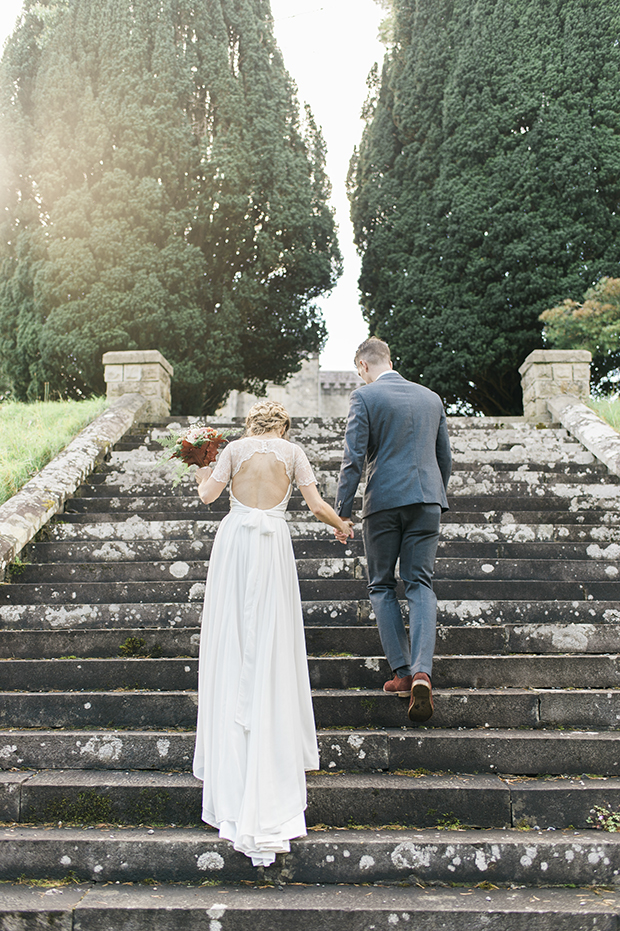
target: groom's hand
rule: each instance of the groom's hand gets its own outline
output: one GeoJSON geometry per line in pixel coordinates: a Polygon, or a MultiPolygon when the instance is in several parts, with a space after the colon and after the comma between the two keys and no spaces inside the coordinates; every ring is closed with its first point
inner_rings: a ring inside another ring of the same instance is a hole
{"type": "Polygon", "coordinates": [[[349,519],[343,519],[343,523],[349,528],[346,532],[343,530],[334,529],[334,533],[336,538],[340,543],[345,544],[349,538],[353,538],[354,534],[353,527],[353,521],[349,519]]]}

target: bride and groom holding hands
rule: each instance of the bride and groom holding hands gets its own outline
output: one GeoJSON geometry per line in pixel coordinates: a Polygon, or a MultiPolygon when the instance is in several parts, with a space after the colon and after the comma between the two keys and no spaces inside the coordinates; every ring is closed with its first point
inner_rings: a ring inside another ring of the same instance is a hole
{"type": "Polygon", "coordinates": [[[207,505],[216,499],[230,481],[230,510],[221,523],[213,545],[206,588],[200,646],[197,735],[193,771],[204,782],[202,818],[257,865],[270,865],[279,852],[288,852],[291,838],[305,835],[306,771],[320,768],[304,639],[302,611],[292,541],[284,518],[294,479],[315,517],[332,527],[341,544],[353,535],[353,503],[366,462],[366,482],[362,510],[362,531],[368,567],[368,589],[383,648],[393,674],[383,690],[408,699],[408,716],[413,723],[428,720],[433,712],[431,673],[435,639],[436,599],[432,589],[432,575],[451,464],[450,447],[443,404],[436,394],[394,373],[387,344],[373,337],[360,345],[354,358],[364,385],[352,393],[334,511],[320,496],[312,469],[303,451],[285,438],[291,423],[286,410],[275,402],[258,402],[247,416],[245,437],[226,446],[212,471],[208,466],[196,472],[199,496],[207,505]],[[408,635],[396,595],[396,561],[409,606],[410,631],[408,635]]]}

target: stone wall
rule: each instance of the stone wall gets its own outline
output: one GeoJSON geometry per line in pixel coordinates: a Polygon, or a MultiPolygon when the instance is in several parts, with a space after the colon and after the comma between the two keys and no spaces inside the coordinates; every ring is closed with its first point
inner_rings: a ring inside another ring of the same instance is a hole
{"type": "MultiPolygon", "coordinates": [[[[285,385],[268,384],[266,398],[282,403],[292,417],[346,417],[348,412],[350,392],[363,383],[355,371],[320,371],[318,354],[313,354],[303,362],[301,370],[290,378],[285,385]]],[[[245,417],[252,405],[259,399],[252,394],[234,391],[217,413],[220,417],[245,417]]]]}
{"type": "Polygon", "coordinates": [[[103,355],[104,373],[108,399],[111,403],[126,394],[138,394],[147,399],[148,404],[143,418],[155,420],[169,416],[171,401],[171,379],[173,375],[173,368],[161,353],[155,350],[128,351],[108,352],[103,355]]]}
{"type": "Polygon", "coordinates": [[[524,416],[527,420],[539,422],[550,422],[552,418],[547,402],[558,395],[566,394],[581,398],[588,398],[590,394],[590,372],[591,352],[584,350],[535,350],[528,355],[520,368],[523,396],[524,416]]]}

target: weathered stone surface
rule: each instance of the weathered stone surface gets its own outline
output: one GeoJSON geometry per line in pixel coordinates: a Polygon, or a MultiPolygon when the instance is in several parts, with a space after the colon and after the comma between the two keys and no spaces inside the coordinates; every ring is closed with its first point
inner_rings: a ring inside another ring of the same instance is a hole
{"type": "Polygon", "coordinates": [[[106,728],[195,728],[198,697],[194,691],[167,691],[163,701],[161,692],[134,691],[129,688],[110,692],[0,692],[0,727],[83,728],[87,727],[106,728]]]}
{"type": "MultiPolygon", "coordinates": [[[[595,773],[601,776],[618,776],[620,772],[616,732],[596,732],[482,728],[470,730],[421,728],[405,730],[396,727],[379,731],[351,729],[318,731],[321,770],[331,773],[342,772],[404,771],[421,775],[427,772],[512,773],[518,775],[595,773]]],[[[132,731],[23,731],[0,731],[0,763],[2,767],[28,769],[126,770],[191,772],[195,732],[170,730],[132,731]]]]}
{"type": "Polygon", "coordinates": [[[528,421],[550,421],[556,412],[547,408],[547,400],[567,392],[580,397],[590,397],[590,371],[591,355],[587,350],[535,350],[528,355],[519,369],[521,375],[523,394],[524,416],[528,421]]]}
{"type": "MultiPolygon", "coordinates": [[[[0,727],[86,728],[195,728],[197,699],[196,692],[167,690],[163,701],[162,692],[122,689],[114,691],[80,692],[0,692],[0,727]]],[[[540,693],[533,690],[505,689],[452,689],[435,692],[435,711],[432,721],[433,727],[536,727],[540,725],[539,713],[540,693]]],[[[348,690],[313,690],[313,704],[317,725],[325,728],[412,727],[407,717],[407,702],[376,690],[352,688],[348,690]]],[[[607,723],[615,714],[601,698],[601,715],[592,712],[590,724],[598,728],[613,726],[607,723]]],[[[595,694],[612,696],[606,702],[615,708],[615,692],[595,694]]]]}
{"type": "Polygon", "coordinates": [[[567,692],[553,689],[540,691],[540,719],[542,724],[554,727],[562,726],[599,728],[604,727],[620,729],[620,690],[585,690],[575,689],[567,692]]]}
{"type": "Polygon", "coordinates": [[[615,732],[588,732],[568,730],[528,730],[511,727],[502,729],[482,728],[467,730],[420,728],[408,732],[388,731],[390,770],[399,769],[458,772],[484,772],[508,774],[581,774],[586,772],[612,776],[620,776],[620,759],[617,752],[618,737],[615,732]]]}
{"type": "Polygon", "coordinates": [[[107,398],[112,401],[127,394],[138,393],[142,395],[146,402],[145,418],[166,417],[170,411],[172,366],[159,351],[153,350],[106,352],[102,359],[104,366],[104,379],[107,385],[107,398]]]}
{"type": "Polygon", "coordinates": [[[414,926],[421,931],[467,931],[479,927],[494,931],[571,931],[617,931],[618,895],[611,890],[600,896],[587,889],[497,889],[376,886],[351,887],[323,885],[281,887],[195,886],[85,885],[42,888],[5,884],[0,905],[0,927],[5,931],[39,931],[50,927],[61,931],[110,931],[111,927],[141,931],[213,931],[239,931],[287,931],[301,923],[312,931],[367,931],[372,926],[378,931],[390,931],[394,928],[414,926]]]}
{"type": "Polygon", "coordinates": [[[64,772],[41,772],[33,775],[21,785],[21,816],[19,820],[23,823],[69,822],[76,821],[86,823],[117,822],[131,824],[200,824],[202,784],[189,774],[101,772],[73,770],[64,772]]]}
{"type": "MultiPolygon", "coordinates": [[[[15,630],[26,628],[37,628],[50,631],[95,629],[126,628],[135,626],[152,628],[157,624],[174,629],[179,627],[200,626],[202,604],[198,601],[184,603],[174,602],[168,603],[164,602],[148,604],[135,603],[71,604],[48,605],[32,604],[13,604],[0,606],[0,629],[15,630]]],[[[75,650],[66,651],[78,655],[75,650]]]]}
{"type": "Polygon", "coordinates": [[[594,807],[616,811],[620,808],[620,779],[592,779],[585,776],[581,779],[543,780],[531,780],[511,785],[510,792],[514,825],[521,827],[534,827],[560,829],[571,827],[578,828],[587,828],[593,823],[594,807]]]}
{"type": "Polygon", "coordinates": [[[577,397],[567,394],[550,399],[547,403],[550,411],[583,445],[595,455],[598,460],[603,462],[613,474],[620,475],[620,435],[577,397]]]}
{"type": "Polygon", "coordinates": [[[457,777],[389,775],[366,776],[345,775],[341,776],[315,776],[308,780],[308,800],[307,823],[311,825],[321,823],[337,827],[350,826],[352,821],[364,825],[398,824],[403,826],[432,827],[445,824],[466,824],[477,827],[509,827],[511,823],[510,790],[502,781],[490,776],[461,776],[457,777]]]}
{"type": "MultiPolygon", "coordinates": [[[[0,772],[0,822],[4,821],[9,822],[13,821],[18,822],[22,820],[21,815],[21,790],[24,783],[33,775],[27,772],[0,772]]],[[[10,751],[12,752],[13,745],[10,745],[10,751]]]]}
{"type": "Polygon", "coordinates": [[[91,886],[86,884],[74,885],[64,885],[44,887],[21,884],[3,884],[0,896],[0,931],[57,931],[74,931],[74,911],[79,903],[83,900],[91,886]]]}
{"type": "Polygon", "coordinates": [[[440,601],[438,606],[441,622],[447,625],[465,624],[476,627],[488,624],[519,625],[528,623],[547,624],[560,624],[565,623],[578,625],[591,623],[615,625],[620,624],[620,607],[617,601],[566,600],[547,601],[534,599],[509,601],[501,599],[464,599],[450,601],[446,600],[440,601]]]}
{"type": "MultiPolygon", "coordinates": [[[[537,832],[487,831],[340,831],[310,832],[307,838],[291,842],[291,851],[271,871],[276,881],[282,868],[289,881],[304,883],[444,882],[545,885],[616,885],[620,874],[620,836],[596,831],[537,832]]],[[[0,870],[0,879],[46,875],[52,879],[60,879],[70,870],[81,880],[103,882],[149,879],[188,882],[225,878],[233,882],[252,880],[256,874],[248,859],[207,829],[107,829],[47,829],[17,827],[0,830],[3,852],[0,870]]]]}
{"type": "MultiPolygon", "coordinates": [[[[475,727],[537,727],[539,723],[539,697],[537,692],[515,689],[498,690],[480,689],[434,690],[435,710],[432,719],[432,728],[475,727]]],[[[326,728],[337,727],[398,727],[413,728],[407,716],[407,702],[379,691],[357,689],[343,690],[317,690],[313,691],[313,704],[317,726],[326,728]]],[[[426,728],[414,728],[414,732],[426,733],[426,728]]]]}

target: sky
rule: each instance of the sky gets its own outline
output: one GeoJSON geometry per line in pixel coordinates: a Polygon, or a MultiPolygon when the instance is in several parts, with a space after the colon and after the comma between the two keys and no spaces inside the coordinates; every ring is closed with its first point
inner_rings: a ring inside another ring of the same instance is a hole
{"type": "MultiPolygon", "coordinates": [[[[355,145],[360,142],[363,126],[359,116],[366,94],[366,77],[374,62],[381,62],[385,51],[377,36],[383,12],[375,0],[271,0],[275,35],[283,54],[285,65],[297,85],[301,105],[308,102],[323,132],[327,147],[327,171],[332,183],[332,200],[339,229],[339,240],[344,262],[344,274],[331,294],[319,302],[327,325],[328,341],[320,358],[321,368],[329,370],[352,370],[355,348],[369,333],[360,311],[357,287],[359,261],[354,244],[345,185],[349,161],[355,145]]],[[[13,29],[22,6],[22,0],[0,0],[0,47],[13,29]]]]}

